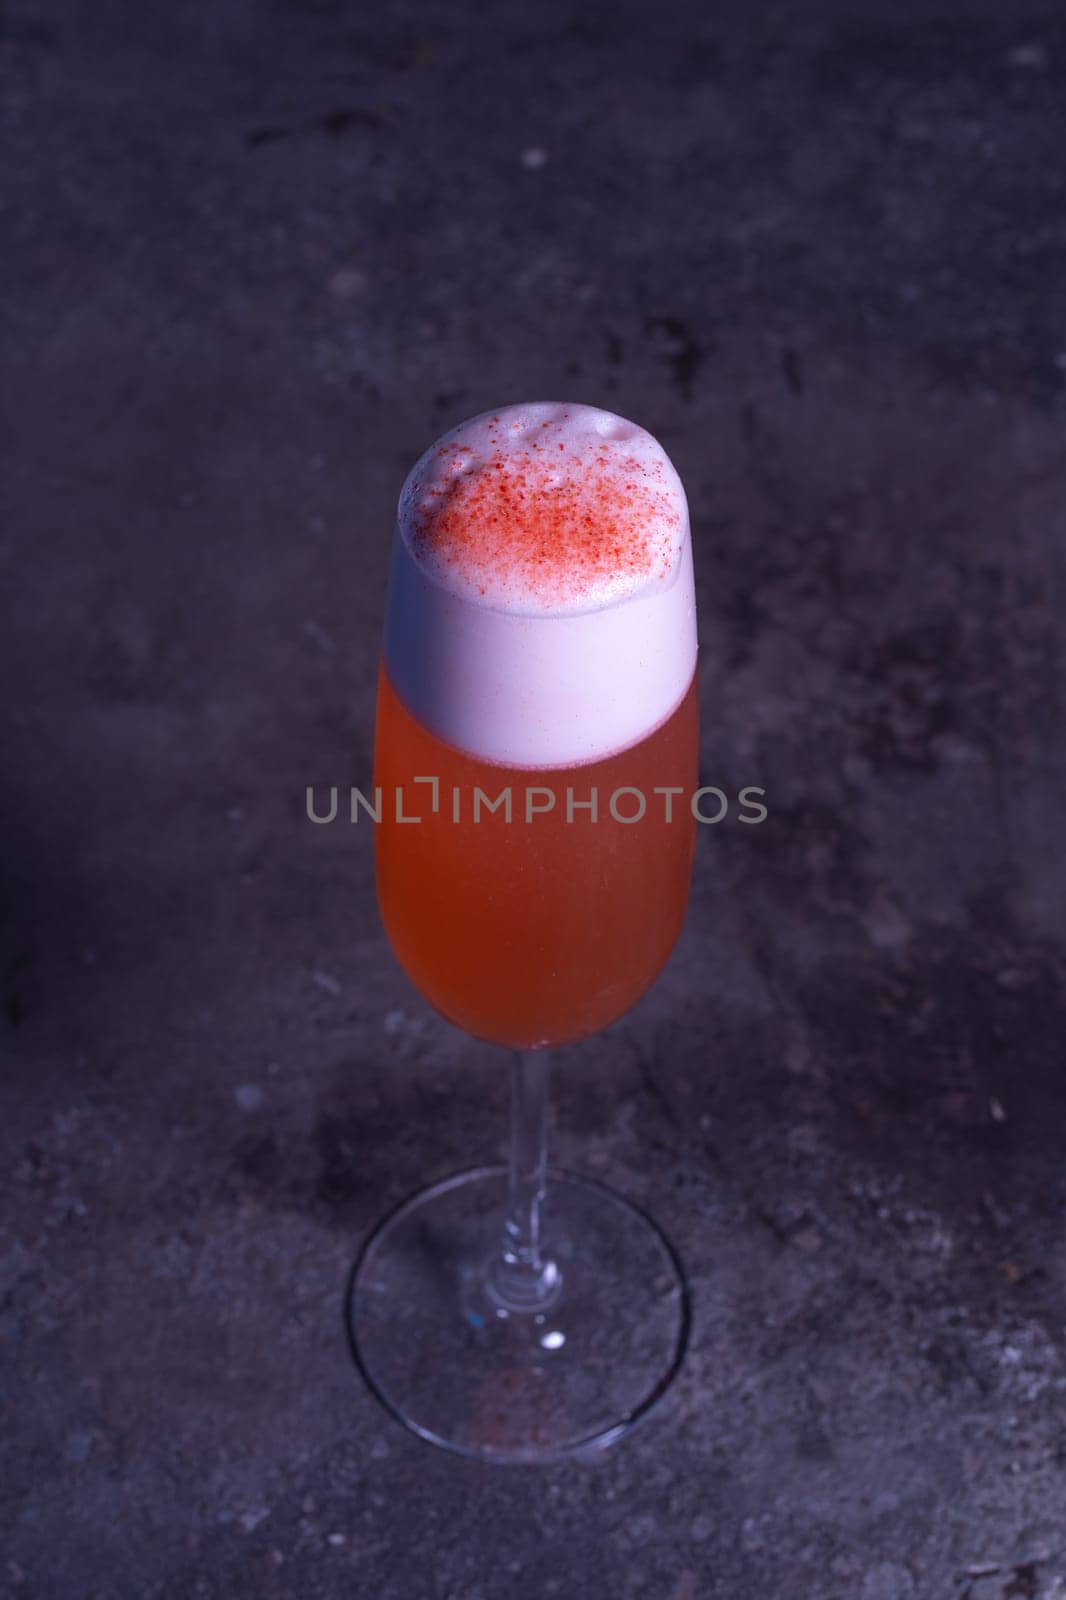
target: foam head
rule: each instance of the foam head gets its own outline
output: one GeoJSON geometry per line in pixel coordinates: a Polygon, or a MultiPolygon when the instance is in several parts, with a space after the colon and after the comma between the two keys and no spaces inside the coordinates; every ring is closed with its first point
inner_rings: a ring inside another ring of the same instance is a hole
{"type": "Polygon", "coordinates": [[[696,657],[695,612],[687,503],[679,477],[658,440],[634,423],[598,408],[570,403],[529,403],[478,414],[444,434],[412,467],[399,497],[385,636],[385,663],[394,687],[413,714],[445,741],[486,760],[527,767],[566,766],[613,754],[652,732],[680,702],[691,679],[696,657]]]}

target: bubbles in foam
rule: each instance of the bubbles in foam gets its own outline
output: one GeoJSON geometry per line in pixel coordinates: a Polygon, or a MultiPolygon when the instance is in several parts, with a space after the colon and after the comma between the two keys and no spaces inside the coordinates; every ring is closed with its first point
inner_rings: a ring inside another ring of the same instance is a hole
{"type": "Polygon", "coordinates": [[[603,437],[617,440],[631,438],[636,432],[634,425],[621,418],[609,413],[599,412],[594,419],[593,425],[597,433],[603,437]]]}
{"type": "Polygon", "coordinates": [[[566,614],[610,604],[671,579],[687,528],[684,494],[671,462],[653,436],[625,419],[589,406],[542,402],[482,413],[446,433],[416,462],[400,496],[399,528],[417,564],[431,579],[475,603],[511,612],[566,614]]]}

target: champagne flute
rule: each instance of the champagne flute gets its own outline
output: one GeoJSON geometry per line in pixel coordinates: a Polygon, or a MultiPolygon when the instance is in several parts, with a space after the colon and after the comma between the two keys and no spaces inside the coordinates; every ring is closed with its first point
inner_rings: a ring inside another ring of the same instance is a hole
{"type": "Polygon", "coordinates": [[[461,1172],[415,1194],[376,1227],[354,1267],[347,1309],[354,1355],[371,1389],[407,1427],[434,1443],[486,1460],[537,1462],[611,1443],[643,1417],[677,1373],[688,1333],[688,1291],[678,1256],[656,1223],[629,1200],[597,1181],[546,1166],[548,1064],[557,1049],[606,1027],[638,1001],[663,967],[684,922],[693,853],[698,734],[695,606],[687,505],[681,481],[658,441],[634,423],[594,406],[531,402],[482,413],[444,434],[414,465],[399,496],[375,724],[376,879],[380,914],[397,959],[430,1004],[461,1029],[511,1052],[512,1097],[510,1162],[461,1172]]]}

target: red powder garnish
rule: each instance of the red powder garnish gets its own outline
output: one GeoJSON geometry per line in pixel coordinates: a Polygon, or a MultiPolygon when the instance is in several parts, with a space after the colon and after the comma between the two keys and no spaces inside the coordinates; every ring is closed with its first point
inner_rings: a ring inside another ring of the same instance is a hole
{"type": "Polygon", "coordinates": [[[656,462],[643,469],[635,456],[616,457],[614,476],[606,453],[597,454],[591,466],[574,454],[560,464],[520,448],[500,447],[484,462],[428,488],[429,507],[418,503],[427,497],[426,479],[445,464],[454,445],[440,447],[411,489],[412,521],[410,535],[413,551],[448,570],[475,592],[523,595],[545,605],[574,603],[621,579],[623,589],[634,587],[644,578],[668,575],[672,563],[681,516],[656,462]]]}

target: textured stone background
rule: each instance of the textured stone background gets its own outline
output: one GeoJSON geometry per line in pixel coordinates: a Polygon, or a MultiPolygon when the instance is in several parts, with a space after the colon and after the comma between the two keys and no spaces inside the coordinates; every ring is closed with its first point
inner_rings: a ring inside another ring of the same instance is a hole
{"type": "Polygon", "coordinates": [[[1,1594],[16,1600],[306,1600],[1062,1600],[1066,1593],[1066,1080],[1062,1060],[1066,904],[1063,610],[1066,603],[1066,15],[1042,4],[540,4],[8,0],[3,12],[4,596],[3,969],[1,1594]],[[690,490],[700,590],[704,781],[767,786],[768,823],[702,831],[688,928],[661,983],[621,1025],[576,1049],[555,1083],[555,1160],[606,1177],[654,1209],[679,1243],[695,1282],[694,1348],[672,1400],[644,1429],[593,1464],[496,1471],[421,1446],[378,1410],[352,1371],[340,1320],[345,1272],[362,1236],[388,1205],[425,1179],[501,1150],[507,1085],[499,1056],[438,1022],[398,972],[377,923],[368,830],[307,824],[304,785],[366,781],[390,519],[403,474],[435,433],[484,406],[548,396],[605,404],[660,435],[690,490]]]}

